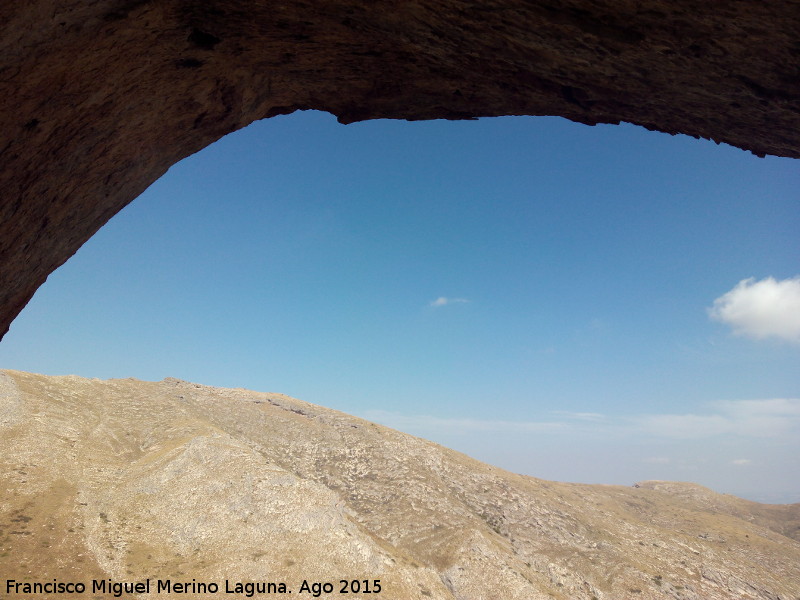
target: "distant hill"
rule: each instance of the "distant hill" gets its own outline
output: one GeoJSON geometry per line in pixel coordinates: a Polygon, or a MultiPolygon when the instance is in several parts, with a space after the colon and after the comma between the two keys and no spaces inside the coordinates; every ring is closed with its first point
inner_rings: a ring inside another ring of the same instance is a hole
{"type": "Polygon", "coordinates": [[[686,483],[642,482],[636,487],[566,484],[512,474],[424,440],[332,410],[278,394],[209,387],[172,379],[154,383],[129,379],[104,381],[0,371],[0,598],[81,598],[81,594],[25,593],[24,583],[84,583],[84,598],[113,598],[112,583],[142,584],[122,598],[365,598],[373,600],[452,599],[520,600],[733,599],[794,600],[800,599],[800,504],[779,506],[757,504],[686,483]],[[263,592],[243,584],[263,583],[263,592]],[[175,588],[175,583],[187,583],[186,593],[175,588]],[[107,587],[92,591],[93,580],[107,587]]]}

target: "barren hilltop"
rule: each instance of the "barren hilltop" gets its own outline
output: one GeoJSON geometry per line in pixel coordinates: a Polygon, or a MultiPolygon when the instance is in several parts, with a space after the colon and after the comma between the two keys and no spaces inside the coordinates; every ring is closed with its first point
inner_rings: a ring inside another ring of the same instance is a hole
{"type": "Polygon", "coordinates": [[[727,599],[800,600],[800,504],[779,506],[757,504],[686,483],[642,482],[636,487],[585,485],[550,482],[506,472],[430,442],[332,410],[278,394],[209,387],[172,379],[156,382],[53,377],[0,370],[0,598],[112,598],[114,588],[125,598],[369,598],[373,600],[451,599],[522,600],[727,599]],[[83,583],[84,593],[57,593],[57,585],[83,583]],[[36,583],[51,586],[38,594],[24,592],[36,583]]]}

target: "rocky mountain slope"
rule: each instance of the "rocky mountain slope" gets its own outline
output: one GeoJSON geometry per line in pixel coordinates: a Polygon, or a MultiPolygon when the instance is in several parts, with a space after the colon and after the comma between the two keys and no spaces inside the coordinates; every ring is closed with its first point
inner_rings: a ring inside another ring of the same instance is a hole
{"type": "MultiPolygon", "coordinates": [[[[557,483],[512,474],[421,439],[283,395],[203,386],[173,379],[149,383],[130,379],[105,381],[1,371],[0,384],[0,597],[33,597],[6,583],[83,582],[87,598],[112,598],[111,584],[151,582],[149,592],[122,594],[127,598],[195,598],[296,597],[398,599],[517,599],[521,600],[724,599],[797,600],[800,596],[800,505],[775,506],[753,503],[688,484],[643,481],[638,488],[557,483]],[[251,582],[273,583],[262,591],[244,586],[251,582]],[[93,581],[106,581],[107,591],[92,591],[93,581]],[[189,583],[188,594],[175,590],[178,582],[189,583]],[[171,589],[156,589],[168,579],[171,589]]],[[[37,598],[64,596],[42,592],[37,598]]]]}

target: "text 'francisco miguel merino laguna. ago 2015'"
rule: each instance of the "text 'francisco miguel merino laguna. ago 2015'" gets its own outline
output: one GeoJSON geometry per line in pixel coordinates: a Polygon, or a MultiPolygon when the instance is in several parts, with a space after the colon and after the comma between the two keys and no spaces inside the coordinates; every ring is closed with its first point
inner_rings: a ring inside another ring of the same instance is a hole
{"type": "MultiPolygon", "coordinates": [[[[8,579],[5,586],[6,594],[22,595],[47,594],[55,595],[108,594],[118,599],[127,594],[148,594],[152,592],[166,594],[216,595],[220,594],[249,597],[259,594],[291,594],[292,590],[283,582],[239,582],[226,580],[221,585],[216,582],[176,581],[169,579],[145,580],[137,582],[114,581],[110,579],[92,580],[89,584],[82,582],[67,582],[54,579],[50,581],[24,582],[8,579]]],[[[297,590],[297,594],[307,594],[313,597],[318,597],[323,593],[346,593],[379,594],[381,590],[380,580],[341,580],[336,585],[330,582],[311,582],[304,580],[297,590]]]]}

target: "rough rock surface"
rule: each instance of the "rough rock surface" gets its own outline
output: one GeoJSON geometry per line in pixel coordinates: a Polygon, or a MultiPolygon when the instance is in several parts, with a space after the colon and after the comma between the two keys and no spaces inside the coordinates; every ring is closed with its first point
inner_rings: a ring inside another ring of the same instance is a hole
{"type": "Polygon", "coordinates": [[[429,1],[287,0],[280,2],[233,0],[3,0],[0,13],[0,337],[51,271],[65,262],[98,228],[179,160],[254,120],[300,109],[328,110],[345,122],[382,117],[409,119],[456,118],[497,115],[558,115],[585,123],[628,121],[662,131],[705,137],[763,154],[800,157],[800,8],[796,2],[641,0],[445,0],[429,1]]]}
{"type": "MultiPolygon", "coordinates": [[[[644,481],[638,488],[557,483],[516,475],[484,464],[430,442],[283,395],[203,386],[172,379],[154,383],[129,379],[104,381],[0,371],[0,574],[19,581],[141,581],[148,578],[208,582],[284,582],[297,598],[303,580],[338,583],[340,579],[381,580],[381,594],[352,594],[347,597],[386,600],[484,599],[549,600],[721,600],[797,600],[800,596],[800,505],[764,506],[688,484],[644,481]]],[[[194,598],[244,598],[221,593],[194,598]]],[[[174,598],[154,592],[142,598],[174,598]]]]}

